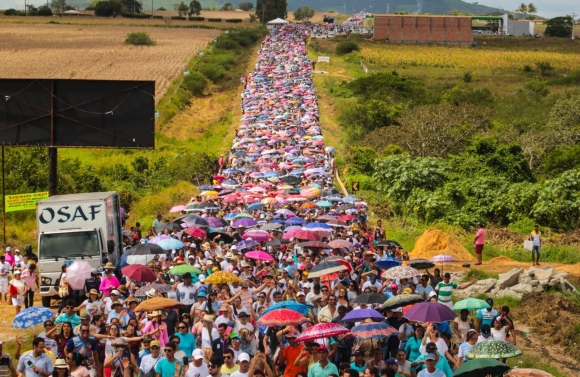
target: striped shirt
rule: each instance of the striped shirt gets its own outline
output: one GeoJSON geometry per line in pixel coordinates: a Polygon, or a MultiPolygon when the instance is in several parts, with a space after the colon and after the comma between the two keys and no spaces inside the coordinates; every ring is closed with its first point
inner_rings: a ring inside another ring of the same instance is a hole
{"type": "Polygon", "coordinates": [[[439,282],[436,288],[438,292],[438,302],[445,303],[451,302],[453,290],[458,288],[457,284],[451,282],[447,284],[443,282],[439,282]]]}

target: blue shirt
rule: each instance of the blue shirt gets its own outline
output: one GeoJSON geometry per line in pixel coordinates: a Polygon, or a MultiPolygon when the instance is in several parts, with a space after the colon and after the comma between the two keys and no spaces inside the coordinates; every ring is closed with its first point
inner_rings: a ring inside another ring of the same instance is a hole
{"type": "Polygon", "coordinates": [[[360,367],[356,365],[356,362],[352,362],[350,365],[350,368],[355,370],[360,373],[364,374],[366,367],[366,362],[363,362],[363,363],[360,367]]]}
{"type": "MultiPolygon", "coordinates": [[[[444,376],[448,377],[452,377],[453,376],[453,372],[445,356],[440,354],[438,351],[436,351],[439,355],[439,360],[436,365],[436,368],[444,373],[444,376]]],[[[427,353],[421,355],[413,362],[424,361],[427,354],[427,353]]],[[[418,369],[424,366],[419,366],[418,369]]]]}
{"type": "Polygon", "coordinates": [[[36,377],[40,376],[32,369],[35,367],[44,372],[48,372],[53,373],[54,365],[52,360],[47,354],[43,353],[37,358],[34,357],[33,352],[31,352],[21,356],[19,360],[17,370],[20,372],[24,373],[26,377],[36,377]],[[29,362],[32,363],[29,367],[29,362]]]}
{"type": "Polygon", "coordinates": [[[181,372],[176,373],[175,368],[175,363],[179,360],[175,359],[172,363],[168,359],[164,358],[164,359],[160,360],[155,367],[155,372],[159,374],[160,374],[161,377],[173,377],[177,374],[180,374],[181,372]]]}
{"type": "Polygon", "coordinates": [[[189,331],[185,334],[181,334],[180,332],[177,332],[173,335],[179,337],[180,341],[178,348],[178,349],[183,351],[186,355],[188,358],[192,356],[193,351],[196,347],[195,338],[189,331]]]}
{"type": "Polygon", "coordinates": [[[499,314],[497,310],[493,309],[489,312],[488,309],[481,309],[477,311],[477,318],[479,319],[480,323],[480,327],[486,324],[490,326],[490,328],[493,328],[493,322],[496,317],[500,315],[499,314]]]}
{"type": "Polygon", "coordinates": [[[330,360],[324,369],[320,364],[319,362],[316,363],[311,366],[310,367],[308,371],[308,377],[327,377],[331,374],[335,374],[338,375],[339,373],[337,368],[330,360]]]}
{"type": "Polygon", "coordinates": [[[445,377],[445,373],[439,369],[436,368],[434,372],[432,373],[427,372],[426,368],[418,373],[418,377],[445,377]]]}

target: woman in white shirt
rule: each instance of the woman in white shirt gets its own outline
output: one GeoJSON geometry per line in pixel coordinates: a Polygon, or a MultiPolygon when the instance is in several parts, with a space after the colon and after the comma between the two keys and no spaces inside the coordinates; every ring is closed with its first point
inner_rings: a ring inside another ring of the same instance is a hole
{"type": "Polygon", "coordinates": [[[506,341],[506,336],[513,325],[513,323],[506,317],[499,316],[494,319],[493,326],[491,329],[491,332],[494,340],[506,341]],[[505,326],[501,323],[503,318],[506,322],[505,326]]]}
{"type": "Polygon", "coordinates": [[[91,289],[89,293],[85,295],[89,298],[84,301],[77,307],[76,306],[75,311],[80,311],[81,308],[85,308],[86,312],[91,316],[93,312],[93,309],[97,308],[97,313],[102,313],[104,305],[102,301],[100,300],[100,296],[99,292],[95,289],[91,289]]]}
{"type": "Polygon", "coordinates": [[[453,330],[456,337],[457,344],[460,344],[464,342],[466,338],[467,333],[470,329],[474,329],[474,325],[473,320],[469,315],[469,311],[466,309],[462,309],[459,316],[454,319],[453,324],[453,330]]]}
{"type": "Polygon", "coordinates": [[[210,359],[212,351],[212,344],[213,340],[220,338],[219,332],[213,326],[214,317],[210,315],[205,315],[203,319],[203,327],[201,331],[201,346],[204,353],[206,359],[210,359]]]}

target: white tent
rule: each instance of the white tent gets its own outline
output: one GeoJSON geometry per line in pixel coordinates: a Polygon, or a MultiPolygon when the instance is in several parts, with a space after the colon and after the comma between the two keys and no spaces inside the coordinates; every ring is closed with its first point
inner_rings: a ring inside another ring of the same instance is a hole
{"type": "Polygon", "coordinates": [[[267,23],[267,28],[270,29],[271,29],[276,25],[288,24],[289,22],[280,18],[275,18],[277,19],[272,20],[267,23]]]}

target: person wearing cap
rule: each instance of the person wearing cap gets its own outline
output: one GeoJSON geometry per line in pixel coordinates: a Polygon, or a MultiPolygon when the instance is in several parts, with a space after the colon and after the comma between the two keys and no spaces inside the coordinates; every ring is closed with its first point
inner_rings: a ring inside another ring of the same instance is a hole
{"type": "Polygon", "coordinates": [[[361,374],[365,374],[364,373],[366,369],[366,363],[364,359],[364,353],[363,351],[359,349],[353,353],[354,358],[354,362],[350,363],[350,368],[356,371],[361,374]]]}
{"type": "Polygon", "coordinates": [[[494,302],[492,298],[486,298],[486,302],[489,306],[489,308],[479,309],[476,315],[478,320],[475,328],[479,333],[483,324],[484,325],[493,326],[493,322],[496,317],[499,316],[499,312],[493,308],[494,302]]]}
{"type": "Polygon", "coordinates": [[[466,355],[473,347],[478,341],[479,334],[475,329],[471,329],[467,331],[465,337],[465,341],[459,346],[458,353],[456,358],[458,368],[464,362],[468,360],[466,355]]]}
{"type": "Polygon", "coordinates": [[[160,343],[156,340],[149,340],[149,344],[148,347],[150,351],[148,351],[149,353],[142,356],[139,365],[139,377],[144,377],[151,372],[155,373],[155,368],[158,362],[162,360],[164,356],[160,354],[160,343]]]}
{"type": "Polygon", "coordinates": [[[9,287],[8,292],[11,297],[12,304],[15,308],[15,313],[17,314],[19,313],[24,300],[24,296],[28,288],[24,282],[21,278],[21,270],[15,270],[13,279],[9,283],[9,287]]]}
{"type": "MultiPolygon", "coordinates": [[[[422,349],[422,354],[416,359],[412,362],[411,366],[417,370],[423,369],[426,364],[426,359],[429,357],[433,357],[436,362],[435,362],[437,369],[441,370],[444,374],[441,376],[452,377],[453,372],[450,366],[447,358],[438,350],[438,346],[432,342],[428,342],[422,349]]],[[[455,360],[451,359],[454,364],[455,360]]],[[[449,353],[446,350],[445,353],[449,353]]]]}
{"type": "Polygon", "coordinates": [[[427,354],[423,362],[426,368],[420,371],[417,376],[420,377],[450,377],[446,373],[436,367],[438,363],[435,355],[431,354],[427,354]]]}
{"type": "Polygon", "coordinates": [[[304,345],[295,341],[299,334],[291,325],[283,329],[284,337],[289,343],[286,347],[282,341],[280,344],[280,357],[279,361],[281,365],[286,361],[286,367],[284,371],[284,377],[293,377],[300,372],[307,372],[307,365],[295,365],[295,361],[298,360],[304,349],[304,345]]]}
{"type": "Polygon", "coordinates": [[[12,268],[10,264],[5,261],[5,256],[1,254],[0,259],[0,303],[3,297],[7,304],[9,304],[8,297],[8,283],[10,279],[10,275],[12,268]]]}
{"type": "Polygon", "coordinates": [[[123,301],[120,297],[120,292],[115,289],[110,292],[109,297],[107,297],[103,300],[104,304],[104,312],[105,316],[109,316],[112,311],[113,311],[112,307],[112,303],[115,302],[119,302],[123,303],[123,301]]]}
{"type": "Polygon", "coordinates": [[[493,335],[491,331],[491,327],[489,325],[485,324],[483,325],[482,325],[480,330],[480,334],[478,338],[477,343],[485,342],[487,341],[494,340],[493,335]]]}
{"type": "Polygon", "coordinates": [[[335,364],[334,364],[328,360],[329,355],[328,348],[322,345],[317,349],[318,362],[310,366],[308,370],[308,377],[327,377],[331,374],[339,375],[338,369],[335,364]]]}
{"type": "Polygon", "coordinates": [[[4,377],[8,377],[8,374],[10,371],[11,377],[16,377],[17,375],[16,369],[14,365],[13,360],[10,354],[3,352],[3,345],[4,341],[0,340],[0,376],[4,377]]]}
{"type": "Polygon", "coordinates": [[[184,377],[207,377],[210,373],[207,365],[204,361],[204,352],[200,349],[195,349],[192,354],[192,361],[189,365],[188,369],[184,377]]]}
{"type": "Polygon", "coordinates": [[[251,333],[255,332],[254,331],[254,326],[249,322],[250,316],[247,312],[243,311],[242,311],[238,313],[238,319],[235,323],[235,325],[233,329],[234,331],[235,332],[239,334],[242,329],[246,329],[251,333]]]}
{"type": "Polygon", "coordinates": [[[386,369],[390,369],[397,373],[399,368],[400,363],[399,362],[396,358],[392,357],[386,359],[386,369]]]}
{"type": "Polygon", "coordinates": [[[179,308],[179,314],[190,313],[192,306],[196,301],[197,288],[192,282],[192,274],[188,272],[182,275],[183,282],[178,284],[176,290],[178,302],[179,301],[186,306],[179,308]]]}
{"type": "Polygon", "coordinates": [[[90,329],[90,334],[92,334],[96,333],[97,328],[93,325],[90,324],[91,317],[87,312],[80,315],[81,324],[73,328],[73,333],[75,336],[80,334],[80,327],[83,325],[89,325],[90,329]]]}
{"type": "Polygon", "coordinates": [[[15,264],[15,257],[13,253],[12,252],[12,248],[9,246],[7,246],[3,255],[4,255],[6,263],[10,264],[11,268],[13,268],[15,264]]]}
{"type": "Polygon", "coordinates": [[[250,357],[247,353],[243,352],[237,356],[237,362],[239,366],[239,370],[230,374],[230,377],[247,377],[251,375],[249,375],[250,369],[250,357]]]}

